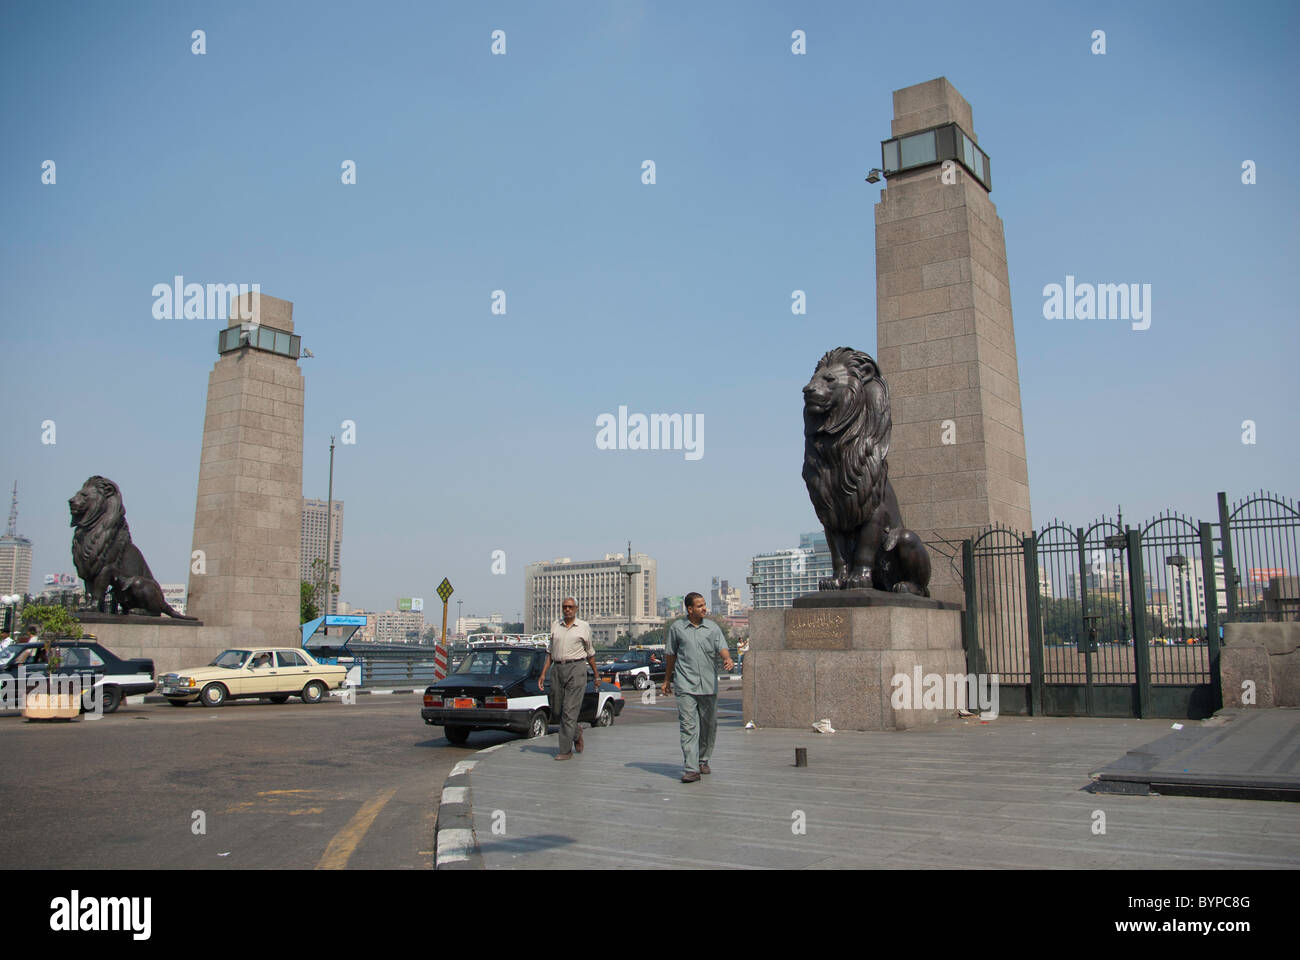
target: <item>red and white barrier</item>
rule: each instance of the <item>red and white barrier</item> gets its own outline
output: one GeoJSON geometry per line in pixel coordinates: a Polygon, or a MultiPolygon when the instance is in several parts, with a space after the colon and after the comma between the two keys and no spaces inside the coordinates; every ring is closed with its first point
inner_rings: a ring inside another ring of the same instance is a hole
{"type": "Polygon", "coordinates": [[[447,649],[441,645],[436,645],[434,653],[434,679],[438,680],[446,678],[448,672],[447,649]]]}

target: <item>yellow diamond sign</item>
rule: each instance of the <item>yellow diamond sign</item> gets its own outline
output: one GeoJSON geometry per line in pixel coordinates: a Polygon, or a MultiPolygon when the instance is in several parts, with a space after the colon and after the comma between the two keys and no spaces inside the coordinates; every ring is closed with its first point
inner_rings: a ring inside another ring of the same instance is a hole
{"type": "Polygon", "coordinates": [[[453,592],[453,588],[448,579],[445,577],[437,589],[437,593],[445,604],[453,592]]]}

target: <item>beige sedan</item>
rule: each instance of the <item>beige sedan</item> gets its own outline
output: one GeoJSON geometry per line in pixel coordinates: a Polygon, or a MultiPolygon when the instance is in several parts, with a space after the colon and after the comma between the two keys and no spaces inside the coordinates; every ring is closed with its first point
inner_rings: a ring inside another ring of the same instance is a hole
{"type": "Polygon", "coordinates": [[[250,648],[225,650],[206,666],[167,674],[158,681],[158,689],[173,706],[183,706],[198,699],[205,707],[219,707],[229,699],[266,698],[281,704],[296,695],[305,703],[319,703],[329,690],[342,686],[347,674],[346,667],[319,663],[303,650],[296,648],[250,648]]]}

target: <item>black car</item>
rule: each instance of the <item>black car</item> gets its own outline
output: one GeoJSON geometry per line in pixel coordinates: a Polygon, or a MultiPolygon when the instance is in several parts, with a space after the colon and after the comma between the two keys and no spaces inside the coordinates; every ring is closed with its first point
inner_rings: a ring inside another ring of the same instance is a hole
{"type": "Polygon", "coordinates": [[[666,674],[666,655],[663,650],[653,649],[635,649],[622,652],[617,660],[601,666],[601,676],[613,681],[617,677],[620,684],[630,680],[638,691],[646,689],[653,683],[662,683],[666,674]]]}
{"type": "MultiPolygon", "coordinates": [[[[425,691],[421,715],[427,724],[443,726],[445,735],[452,744],[463,744],[472,730],[507,730],[529,737],[545,736],[552,721],[549,700],[550,676],[543,691],[536,686],[548,653],[545,647],[507,644],[474,647],[448,677],[429,685],[425,691]]],[[[609,726],[622,711],[624,703],[620,690],[603,683],[598,690],[590,676],[578,720],[597,726],[609,726]]]]}
{"type": "MultiPolygon", "coordinates": [[[[143,658],[122,659],[94,640],[52,641],[58,662],[54,670],[54,677],[81,676],[84,690],[83,703],[88,710],[93,708],[95,695],[90,688],[98,689],[102,698],[102,711],[106,714],[114,712],[126,696],[152,693],[156,686],[154,660],[143,658]]],[[[10,686],[16,692],[20,671],[24,682],[24,693],[44,684],[51,673],[45,659],[44,642],[31,643],[16,643],[0,649],[0,681],[6,688],[4,700],[8,701],[17,695],[9,692],[10,686]]]]}

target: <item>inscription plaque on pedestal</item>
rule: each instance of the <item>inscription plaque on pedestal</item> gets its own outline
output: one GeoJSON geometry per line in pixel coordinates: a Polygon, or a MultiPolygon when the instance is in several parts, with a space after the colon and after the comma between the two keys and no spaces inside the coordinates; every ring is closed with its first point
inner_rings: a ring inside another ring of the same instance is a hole
{"type": "Polygon", "coordinates": [[[820,610],[791,610],[786,614],[785,649],[834,650],[846,650],[851,648],[850,624],[848,615],[843,612],[820,610]]]}

